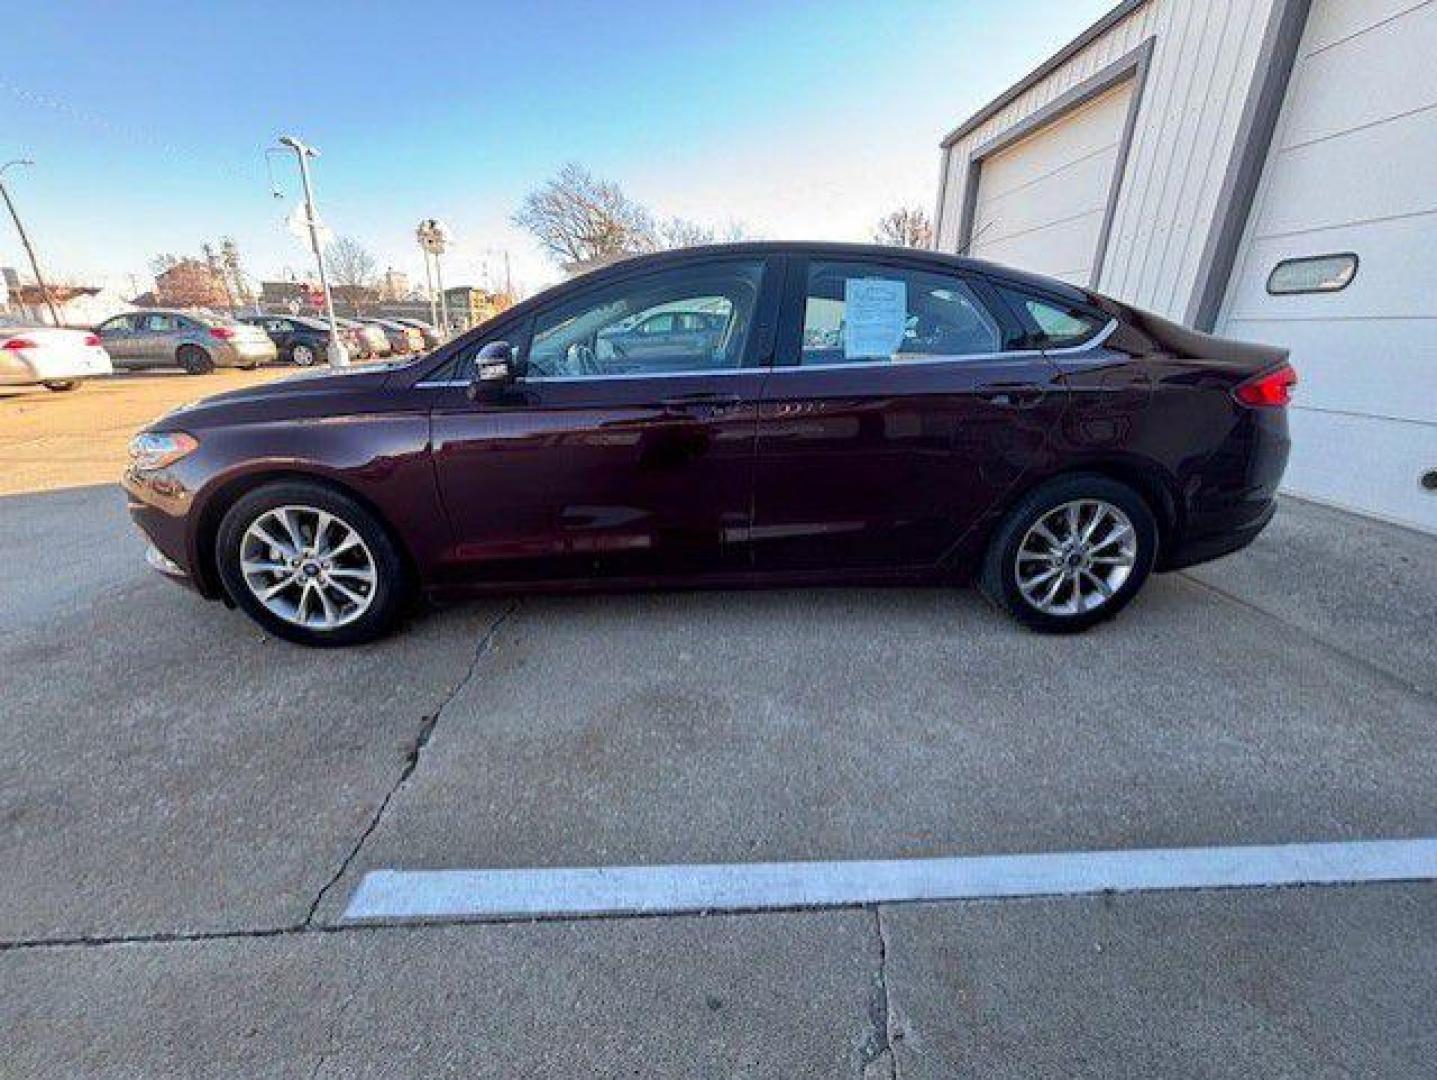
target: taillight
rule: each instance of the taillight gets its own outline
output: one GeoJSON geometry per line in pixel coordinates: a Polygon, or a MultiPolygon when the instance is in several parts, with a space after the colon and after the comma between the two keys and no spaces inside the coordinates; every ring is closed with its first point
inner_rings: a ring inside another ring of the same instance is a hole
{"type": "Polygon", "coordinates": [[[236,337],[236,332],[233,328],[221,326],[211,328],[210,332],[211,336],[219,340],[226,341],[236,337]]]}
{"type": "Polygon", "coordinates": [[[26,338],[17,337],[8,339],[0,348],[7,350],[14,351],[37,348],[36,344],[31,340],[26,338]]]}
{"type": "Polygon", "coordinates": [[[1252,378],[1238,385],[1232,392],[1236,400],[1243,404],[1254,407],[1282,407],[1291,403],[1292,389],[1297,383],[1297,374],[1290,365],[1284,364],[1279,367],[1252,378]]]}
{"type": "Polygon", "coordinates": [[[102,343],[98,335],[92,334],[87,334],[84,339],[84,345],[91,347],[99,347],[102,343]]]}

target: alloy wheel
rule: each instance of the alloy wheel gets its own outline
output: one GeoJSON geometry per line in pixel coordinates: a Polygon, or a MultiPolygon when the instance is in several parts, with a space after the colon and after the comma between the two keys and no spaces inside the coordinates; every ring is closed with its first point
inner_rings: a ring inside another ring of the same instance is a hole
{"type": "Polygon", "coordinates": [[[294,363],[299,366],[306,367],[313,365],[315,361],[315,355],[314,351],[309,345],[298,344],[293,347],[291,356],[294,363]]]}
{"type": "Polygon", "coordinates": [[[1138,536],[1131,520],[1118,506],[1101,499],[1080,499],[1064,503],[1042,515],[1027,531],[1017,550],[1015,561],[1016,580],[1022,596],[1034,607],[1047,615],[1070,616],[1095,611],[1111,601],[1134,571],[1138,555],[1138,536]]]}
{"type": "Polygon", "coordinates": [[[287,623],[313,630],[330,631],[354,621],[367,612],[374,600],[379,579],[374,556],[357,530],[337,515],[315,507],[290,504],[265,511],[248,526],[240,542],[239,565],[246,586],[263,606],[287,623]]]}

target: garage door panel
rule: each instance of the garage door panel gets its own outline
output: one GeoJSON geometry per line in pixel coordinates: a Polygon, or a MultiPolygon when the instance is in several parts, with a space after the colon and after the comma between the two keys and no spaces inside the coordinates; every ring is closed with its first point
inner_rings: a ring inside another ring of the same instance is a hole
{"type": "Polygon", "coordinates": [[[1431,52],[1431,43],[1437,36],[1437,4],[1428,4],[1363,32],[1305,60],[1292,83],[1291,120],[1281,142],[1285,148],[1437,104],[1437,66],[1431,52]]]}
{"type": "Polygon", "coordinates": [[[1049,174],[1070,163],[1088,157],[1096,151],[1117,146],[1131,93],[1131,84],[1123,84],[1062,117],[1009,147],[984,159],[984,188],[995,194],[1001,194],[1021,185],[1033,176],[1049,174]]]}
{"type": "Polygon", "coordinates": [[[1052,122],[1017,143],[984,159],[980,164],[972,223],[970,252],[981,257],[1084,284],[1090,279],[1120,143],[1133,90],[1129,80],[1052,122]]]}
{"type": "Polygon", "coordinates": [[[1278,344],[1290,349],[1300,380],[1296,399],[1303,405],[1332,410],[1353,411],[1437,424],[1437,393],[1413,392],[1431,385],[1437,369],[1437,326],[1430,320],[1275,321],[1256,319],[1231,321],[1226,332],[1242,340],[1278,344]]]}
{"type": "Polygon", "coordinates": [[[1437,211],[1424,215],[1251,242],[1231,308],[1230,320],[1295,318],[1322,319],[1433,317],[1437,310],[1437,211]],[[1283,259],[1350,251],[1359,255],[1359,272],[1348,287],[1338,292],[1279,296],[1267,295],[1266,285],[1271,269],[1283,259]]]}
{"type": "Polygon", "coordinates": [[[1115,147],[1040,180],[1033,184],[979,204],[974,218],[985,226],[984,242],[991,242],[1082,214],[1105,210],[1107,185],[1112,175],[1116,152],[1115,147]]]}
{"type": "Polygon", "coordinates": [[[1291,416],[1293,448],[1285,485],[1293,491],[1437,532],[1437,497],[1420,490],[1418,476],[1437,465],[1437,270],[1437,4],[1394,0],[1315,0],[1218,332],[1288,347],[1301,380],[1291,416]],[[1269,275],[1280,259],[1355,252],[1361,265],[1351,284],[1339,292],[1273,296],[1265,292],[1269,275]]]}
{"type": "Polygon", "coordinates": [[[1419,479],[1424,470],[1437,467],[1437,427],[1369,417],[1319,412],[1295,407],[1288,412],[1293,449],[1284,484],[1291,492],[1344,506],[1359,507],[1368,512],[1421,529],[1437,532],[1437,495],[1422,492],[1419,479]]]}
{"type": "Polygon", "coordinates": [[[1101,209],[1069,221],[1055,224],[996,241],[982,248],[980,257],[1014,267],[1032,269],[1041,266],[1040,272],[1079,284],[1087,284],[1103,216],[1101,209]]]}
{"type": "Polygon", "coordinates": [[[1331,227],[1428,210],[1433,207],[1437,146],[1437,116],[1419,112],[1382,125],[1349,132],[1335,139],[1283,151],[1274,158],[1274,171],[1259,234],[1264,237],[1319,227],[1331,227]]]}
{"type": "Polygon", "coordinates": [[[1430,2],[1430,0],[1318,0],[1312,6],[1304,55],[1312,55],[1356,34],[1430,2]]]}

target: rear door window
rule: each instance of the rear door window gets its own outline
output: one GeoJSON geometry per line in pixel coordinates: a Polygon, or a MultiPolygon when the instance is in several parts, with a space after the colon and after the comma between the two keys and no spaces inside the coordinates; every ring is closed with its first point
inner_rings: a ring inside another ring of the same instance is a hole
{"type": "Polygon", "coordinates": [[[809,263],[799,363],[804,366],[828,366],[854,363],[907,362],[992,355],[1002,349],[1003,334],[999,323],[967,281],[961,275],[895,267],[875,262],[814,260],[809,263]]]}

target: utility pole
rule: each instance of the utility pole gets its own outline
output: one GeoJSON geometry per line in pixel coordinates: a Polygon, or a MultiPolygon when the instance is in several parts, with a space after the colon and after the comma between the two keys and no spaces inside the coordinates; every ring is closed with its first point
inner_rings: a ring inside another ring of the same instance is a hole
{"type": "Polygon", "coordinates": [[[426,219],[420,222],[416,230],[416,238],[421,248],[426,276],[426,288],[430,306],[431,324],[440,329],[434,283],[430,261],[436,247],[442,248],[441,226],[436,219],[426,219]]]}
{"type": "Polygon", "coordinates": [[[438,329],[438,319],[437,298],[435,294],[433,276],[431,268],[430,257],[427,249],[422,249],[422,255],[426,276],[426,291],[429,301],[431,318],[430,323],[438,329]]]}
{"type": "Polygon", "coordinates": [[[0,165],[0,192],[13,219],[23,245],[27,254],[41,295],[50,313],[53,324],[57,328],[62,325],[59,314],[49,290],[44,281],[34,249],[22,223],[8,190],[5,186],[3,175],[5,171],[13,166],[32,166],[34,162],[27,159],[15,159],[0,165]]]}
{"type": "Polygon", "coordinates": [[[315,207],[308,165],[308,158],[318,156],[318,151],[294,136],[280,136],[279,142],[294,151],[299,165],[304,195],[306,219],[313,252],[316,258],[329,329],[328,359],[331,367],[345,367],[350,361],[338,330],[322,247],[319,237],[319,221],[315,207]]]}
{"type": "MultiPolygon", "coordinates": [[[[439,304],[442,314],[441,332],[447,335],[450,331],[447,298],[444,289],[440,256],[444,253],[450,241],[449,233],[443,223],[435,219],[425,219],[418,224],[416,236],[423,250],[433,257],[435,275],[437,279],[439,304]]],[[[431,317],[433,317],[433,294],[431,290],[431,317]]],[[[426,259],[426,276],[429,268],[426,259]]]]}

